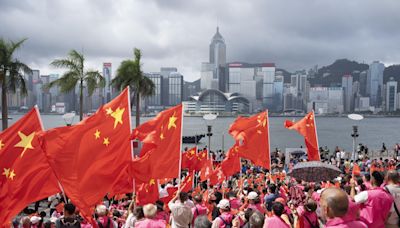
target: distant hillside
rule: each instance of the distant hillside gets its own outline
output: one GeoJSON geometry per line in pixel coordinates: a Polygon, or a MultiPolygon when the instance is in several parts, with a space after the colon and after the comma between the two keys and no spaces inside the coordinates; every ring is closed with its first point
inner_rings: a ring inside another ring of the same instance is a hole
{"type": "Polygon", "coordinates": [[[384,71],[384,82],[385,84],[388,80],[389,82],[390,77],[393,77],[396,82],[397,80],[398,84],[398,91],[400,87],[400,65],[392,65],[387,67],[386,67],[384,71]]]}
{"type": "Polygon", "coordinates": [[[316,74],[315,78],[309,80],[312,86],[318,85],[323,86],[328,86],[340,84],[342,80],[342,76],[348,74],[352,74],[355,81],[358,81],[358,77],[359,73],[368,69],[368,64],[359,63],[355,61],[351,61],[346,59],[339,59],[332,64],[318,69],[318,73],[316,74]]]}
{"type": "Polygon", "coordinates": [[[291,74],[293,74],[289,72],[284,69],[280,68],[276,68],[276,71],[281,71],[283,73],[284,79],[284,83],[290,83],[291,78],[291,74]]]}

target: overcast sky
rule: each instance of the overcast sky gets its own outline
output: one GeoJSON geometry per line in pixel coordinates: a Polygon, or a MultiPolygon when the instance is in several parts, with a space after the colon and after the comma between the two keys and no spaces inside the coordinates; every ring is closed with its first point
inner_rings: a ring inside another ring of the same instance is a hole
{"type": "Polygon", "coordinates": [[[201,62],[208,62],[208,46],[218,24],[227,44],[227,61],[274,62],[277,66],[290,70],[307,69],[317,64],[320,66],[328,64],[339,58],[346,58],[368,63],[377,59],[387,64],[400,63],[400,1],[394,0],[253,0],[197,0],[85,0],[0,0],[0,36],[7,39],[29,38],[17,56],[35,69],[40,69],[42,74],[59,72],[48,65],[53,59],[63,57],[72,49],[83,50],[90,68],[101,70],[103,62],[112,62],[114,71],[123,59],[132,58],[132,50],[135,46],[143,51],[144,72],[155,72],[164,66],[174,66],[184,75],[185,80],[192,81],[200,77],[201,62]]]}

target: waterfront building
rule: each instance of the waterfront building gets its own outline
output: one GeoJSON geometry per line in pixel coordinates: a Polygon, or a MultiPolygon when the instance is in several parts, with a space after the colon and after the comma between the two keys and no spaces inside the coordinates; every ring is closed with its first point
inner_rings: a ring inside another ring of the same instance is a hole
{"type": "Polygon", "coordinates": [[[353,77],[350,75],[344,75],[342,78],[342,83],[344,102],[344,111],[350,113],[353,109],[353,77]]]}
{"type": "Polygon", "coordinates": [[[393,78],[389,78],[391,79],[386,83],[386,97],[385,101],[386,105],[386,111],[388,112],[392,112],[397,110],[397,101],[398,103],[397,96],[397,82],[396,80],[395,82],[393,78]]]}
{"type": "Polygon", "coordinates": [[[382,103],[383,83],[383,76],[384,68],[385,68],[384,64],[379,62],[380,61],[375,61],[369,65],[369,68],[367,72],[367,81],[366,92],[367,94],[370,98],[370,105],[376,107],[376,108],[380,108],[382,103]]]}
{"type": "Polygon", "coordinates": [[[229,115],[245,113],[245,114],[253,112],[250,101],[245,97],[237,93],[224,93],[218,90],[211,89],[200,92],[198,95],[191,97],[191,101],[184,102],[185,113],[189,115],[203,114],[208,113],[214,113],[220,115],[224,115],[229,116],[229,115]]]}

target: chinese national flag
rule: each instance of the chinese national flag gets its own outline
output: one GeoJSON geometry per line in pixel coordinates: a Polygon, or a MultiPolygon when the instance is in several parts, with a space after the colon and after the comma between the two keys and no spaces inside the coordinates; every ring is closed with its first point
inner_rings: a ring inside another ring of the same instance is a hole
{"type": "Polygon", "coordinates": [[[57,180],[43,152],[40,147],[37,136],[43,129],[37,108],[33,109],[7,129],[0,133],[0,213],[0,226],[10,227],[11,219],[17,215],[22,210],[31,203],[42,199],[60,192],[57,180]]]}
{"type": "Polygon", "coordinates": [[[230,127],[229,132],[233,137],[239,144],[238,148],[239,150],[239,156],[248,159],[252,161],[254,165],[259,166],[270,169],[270,158],[269,135],[269,128],[268,111],[267,111],[248,117],[238,117],[235,121],[230,127]]]}
{"type": "Polygon", "coordinates": [[[160,113],[153,119],[137,127],[133,133],[131,139],[138,139],[144,143],[141,153],[141,157],[137,159],[133,162],[132,169],[134,177],[141,180],[155,178],[153,179],[174,178],[178,177],[179,171],[179,162],[181,154],[181,141],[182,111],[182,104],[166,110],[160,113]],[[141,163],[143,169],[147,172],[145,173],[135,168],[136,163],[141,163]],[[146,148],[145,154],[142,151],[146,148]]]}
{"type": "Polygon", "coordinates": [[[225,179],[225,176],[221,168],[222,167],[217,167],[213,172],[210,177],[209,180],[210,178],[210,185],[214,185],[222,183],[225,179]]]}
{"type": "Polygon", "coordinates": [[[320,157],[316,130],[315,117],[313,110],[312,112],[308,113],[304,118],[294,123],[292,121],[286,120],[285,123],[285,127],[291,130],[295,130],[301,135],[304,137],[306,146],[307,147],[308,159],[310,161],[320,161],[320,157]]]}
{"type": "Polygon", "coordinates": [[[195,164],[194,166],[194,170],[196,171],[200,171],[206,164],[208,160],[208,153],[207,149],[205,149],[201,151],[197,154],[197,157],[196,155],[197,161],[193,163],[195,164]]]}
{"type": "Polygon", "coordinates": [[[224,175],[228,177],[240,172],[241,167],[239,154],[238,153],[239,150],[237,145],[235,144],[228,152],[226,158],[222,161],[221,166],[222,172],[223,170],[224,175]]]}
{"type": "Polygon", "coordinates": [[[137,185],[136,194],[137,192],[137,200],[136,198],[137,205],[143,205],[147,204],[152,203],[154,204],[159,198],[158,184],[157,183],[155,179],[150,179],[149,182],[137,185]]]}
{"type": "Polygon", "coordinates": [[[213,172],[213,166],[212,161],[207,159],[205,163],[204,162],[204,166],[201,169],[200,180],[202,181],[206,181],[210,177],[213,172]]]}
{"type": "Polygon", "coordinates": [[[183,181],[182,180],[181,187],[181,192],[187,192],[191,190],[192,190],[194,181],[194,171],[192,171],[188,176],[187,175],[183,181]]]}
{"type": "Polygon", "coordinates": [[[131,131],[129,95],[129,90],[125,89],[121,94],[110,102],[102,106],[95,114],[72,126],[62,127],[49,130],[41,137],[42,145],[49,162],[68,197],[79,208],[81,212],[88,220],[92,221],[92,208],[108,193],[112,195],[123,193],[131,192],[133,188],[132,181],[129,168],[132,160],[132,155],[131,144],[129,139],[131,131]]]}
{"type": "Polygon", "coordinates": [[[197,165],[197,160],[198,162],[197,155],[197,147],[194,147],[190,149],[189,150],[182,153],[182,164],[181,164],[182,169],[187,169],[190,171],[194,170],[197,165]]]}
{"type": "Polygon", "coordinates": [[[178,191],[178,187],[169,187],[168,189],[167,187],[168,196],[166,196],[162,198],[159,199],[165,204],[168,204],[174,197],[177,191],[178,191]]]}

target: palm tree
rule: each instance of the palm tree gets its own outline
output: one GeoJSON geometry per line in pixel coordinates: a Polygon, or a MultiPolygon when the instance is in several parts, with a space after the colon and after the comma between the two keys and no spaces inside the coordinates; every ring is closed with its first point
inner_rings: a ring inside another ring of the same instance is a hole
{"type": "MultiPolygon", "coordinates": [[[[113,79],[111,83],[120,90],[121,90],[129,86],[133,94],[135,102],[136,108],[136,128],[140,123],[140,98],[141,96],[145,97],[153,95],[155,90],[155,86],[153,81],[143,75],[141,68],[141,64],[140,60],[142,55],[140,50],[134,47],[134,52],[135,60],[124,60],[120,65],[117,70],[117,76],[113,79]]],[[[133,103],[130,104],[133,106],[133,103]]]]}
{"type": "Polygon", "coordinates": [[[20,48],[27,39],[23,39],[17,42],[10,41],[8,42],[1,38],[0,39],[0,80],[2,92],[1,94],[2,112],[2,127],[4,131],[8,126],[8,110],[7,95],[9,91],[13,93],[17,91],[19,87],[21,95],[27,95],[27,89],[24,77],[21,73],[25,73],[29,74],[33,71],[25,64],[21,62],[13,57],[15,51],[20,48]]]}
{"type": "Polygon", "coordinates": [[[80,120],[84,119],[83,118],[83,93],[84,83],[87,87],[89,96],[91,96],[96,88],[100,88],[105,86],[105,80],[103,76],[97,71],[92,70],[86,71],[84,67],[84,63],[85,59],[82,53],[75,50],[71,50],[68,54],[68,57],[64,59],[57,59],[52,62],[51,65],[58,68],[66,68],[69,70],[63,74],[60,78],[48,84],[48,87],[58,86],[60,88],[60,92],[65,93],[72,91],[79,85],[80,120]]]}

